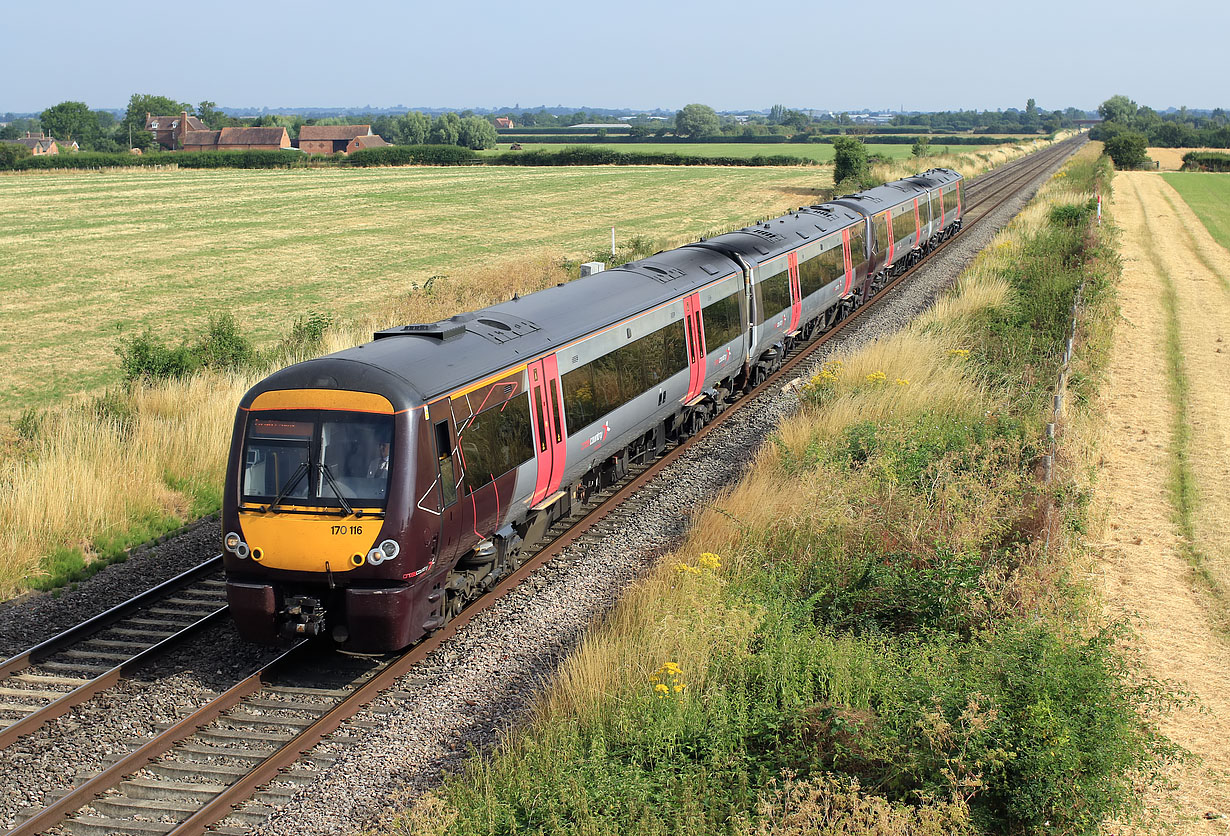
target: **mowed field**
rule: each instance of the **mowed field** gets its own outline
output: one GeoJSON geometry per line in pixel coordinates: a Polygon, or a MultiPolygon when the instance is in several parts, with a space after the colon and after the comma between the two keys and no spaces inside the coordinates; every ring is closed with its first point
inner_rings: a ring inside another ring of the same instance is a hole
{"type": "MultiPolygon", "coordinates": [[[[766,144],[744,143],[578,143],[583,147],[590,147],[622,152],[655,154],[672,153],[691,156],[748,158],[759,155],[770,156],[787,156],[807,159],[819,162],[831,162],[834,157],[834,146],[826,143],[772,143],[766,144]]],[[[908,144],[867,144],[868,154],[879,154],[892,159],[901,159],[911,156],[912,146],[908,144]]],[[[570,147],[561,143],[521,143],[523,151],[539,150],[550,151],[570,147]]],[[[479,153],[489,156],[509,151],[508,143],[502,142],[494,149],[479,153]]],[[[943,142],[933,139],[933,145],[938,150],[942,149],[943,142]]],[[[953,148],[964,149],[970,146],[952,146],[953,148]]]]}
{"type": "Polygon", "coordinates": [[[432,167],[351,170],[82,172],[0,176],[0,290],[0,383],[6,395],[0,413],[7,417],[75,393],[96,390],[120,379],[115,349],[121,336],[135,335],[147,326],[173,340],[200,329],[211,313],[230,311],[259,344],[283,335],[297,316],[318,310],[345,319],[399,295],[451,271],[543,251],[576,258],[609,247],[612,224],[621,240],[638,235],[678,242],[782,212],[815,200],[818,189],[831,185],[831,170],[788,168],[571,167],[567,168],[460,168],[432,167]]]}
{"type": "Polygon", "coordinates": [[[1230,249],[1230,173],[1181,172],[1162,175],[1166,182],[1173,187],[1196,214],[1216,241],[1223,247],[1230,249]]]}

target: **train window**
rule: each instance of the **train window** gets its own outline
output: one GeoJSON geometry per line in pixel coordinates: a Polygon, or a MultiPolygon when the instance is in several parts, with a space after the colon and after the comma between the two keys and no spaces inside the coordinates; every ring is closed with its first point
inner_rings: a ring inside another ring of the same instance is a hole
{"type": "Polygon", "coordinates": [[[383,506],[386,500],[392,461],[390,454],[393,435],[392,416],[357,413],[338,413],[314,410],[296,410],[272,414],[265,412],[250,416],[246,434],[242,488],[244,501],[318,507],[357,505],[364,507],[383,506]]]}
{"type": "Polygon", "coordinates": [[[534,407],[538,431],[538,442],[540,452],[545,452],[548,447],[548,433],[543,405],[542,392],[542,388],[535,388],[533,392],[534,398],[534,407]]]}
{"type": "Polygon", "coordinates": [[[792,306],[792,301],[790,291],[788,271],[783,271],[761,281],[758,285],[761,303],[757,313],[757,324],[761,324],[792,306]]]}
{"type": "Polygon", "coordinates": [[[663,328],[642,337],[563,375],[564,417],[570,431],[577,432],[620,406],[686,368],[688,364],[683,321],[679,320],[663,328]]]}
{"type": "Polygon", "coordinates": [[[882,253],[887,251],[889,242],[887,213],[883,213],[875,216],[873,221],[874,237],[873,250],[878,253],[882,253]]]}
{"type": "Polygon", "coordinates": [[[435,424],[435,433],[441,489],[444,507],[452,505],[457,500],[457,480],[453,465],[451,436],[447,419],[435,424]]]}
{"type": "MultiPolygon", "coordinates": [[[[953,185],[943,196],[943,203],[946,216],[956,211],[957,205],[957,189],[953,185]]],[[[952,216],[955,220],[955,215],[952,216]]]]}
{"type": "Polygon", "coordinates": [[[865,267],[867,261],[865,237],[865,224],[859,224],[851,229],[850,234],[850,247],[852,270],[857,274],[859,270],[865,267]]]}
{"type": "Polygon", "coordinates": [[[739,295],[737,291],[735,293],[712,303],[702,309],[702,316],[707,348],[711,351],[718,349],[740,336],[744,329],[739,303],[739,295]]]}
{"type": "Polygon", "coordinates": [[[837,245],[799,265],[801,293],[802,297],[806,298],[837,279],[845,273],[843,246],[837,245]]]}
{"type": "Polygon", "coordinates": [[[563,432],[563,424],[560,413],[558,391],[555,386],[550,386],[550,394],[551,406],[554,422],[556,443],[562,443],[564,439],[563,432]]]}
{"type": "Polygon", "coordinates": [[[528,394],[523,393],[503,404],[495,406],[479,414],[463,427],[459,434],[459,443],[464,471],[463,484],[468,491],[472,492],[530,460],[534,455],[528,394]]]}
{"type": "Polygon", "coordinates": [[[912,235],[917,231],[912,204],[909,204],[902,210],[900,214],[893,218],[893,228],[894,238],[896,242],[900,242],[912,235]]]}

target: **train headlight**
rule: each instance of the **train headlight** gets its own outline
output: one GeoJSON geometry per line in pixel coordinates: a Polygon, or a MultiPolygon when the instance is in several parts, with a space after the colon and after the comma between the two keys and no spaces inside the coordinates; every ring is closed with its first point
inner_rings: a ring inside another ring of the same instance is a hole
{"type": "Polygon", "coordinates": [[[384,561],[384,553],[378,548],[374,548],[368,552],[366,559],[368,563],[372,565],[378,565],[384,561]]]}
{"type": "Polygon", "coordinates": [[[232,551],[239,559],[245,559],[249,557],[251,552],[249,546],[241,540],[232,551]]]}
{"type": "Polygon", "coordinates": [[[383,554],[383,559],[393,559],[399,554],[400,548],[399,544],[394,540],[388,539],[380,543],[378,548],[383,554]]]}
{"type": "Polygon", "coordinates": [[[226,533],[224,540],[224,548],[230,552],[235,553],[242,540],[239,534],[235,532],[226,533]]]}

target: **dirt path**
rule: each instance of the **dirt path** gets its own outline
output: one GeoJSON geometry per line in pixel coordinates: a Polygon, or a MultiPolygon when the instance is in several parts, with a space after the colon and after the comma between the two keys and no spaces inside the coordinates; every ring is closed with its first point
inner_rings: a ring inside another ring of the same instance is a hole
{"type": "MultiPolygon", "coordinates": [[[[1162,178],[1142,172],[1116,175],[1113,217],[1122,229],[1123,277],[1120,292],[1123,320],[1118,326],[1104,402],[1107,423],[1098,501],[1105,514],[1102,571],[1107,599],[1117,614],[1135,614],[1140,631],[1139,644],[1147,666],[1155,676],[1172,681],[1199,699],[1201,708],[1185,709],[1164,721],[1164,732],[1201,759],[1200,763],[1176,768],[1170,777],[1177,783],[1171,794],[1148,799],[1159,819],[1148,833],[1173,825],[1178,834],[1230,834],[1230,639],[1221,627],[1226,607],[1198,581],[1188,561],[1170,487],[1175,461],[1175,440],[1179,408],[1170,390],[1170,368],[1167,361],[1167,292],[1172,288],[1182,367],[1190,388],[1183,417],[1190,434],[1190,462],[1196,488],[1193,546],[1203,554],[1214,576],[1226,577],[1230,510],[1230,460],[1230,298],[1191,247],[1208,236],[1185,236],[1180,225],[1200,223],[1162,178]]],[[[1230,256],[1216,244],[1215,258],[1230,270],[1230,256]]]]}

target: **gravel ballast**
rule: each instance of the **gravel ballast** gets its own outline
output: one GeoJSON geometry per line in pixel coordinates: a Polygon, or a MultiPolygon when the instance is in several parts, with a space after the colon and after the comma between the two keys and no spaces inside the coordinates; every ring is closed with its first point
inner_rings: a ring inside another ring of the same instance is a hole
{"type": "MultiPolygon", "coordinates": [[[[318,761],[303,760],[296,782],[301,786],[255,831],[269,836],[349,833],[378,821],[394,806],[439,783],[442,773],[460,770],[471,746],[486,752],[524,715],[536,695],[582,638],[588,626],[609,610],[625,588],[682,538],[694,509],[739,478],[755,450],[797,405],[797,395],[778,386],[758,396],[662,472],[638,494],[637,511],[620,516],[621,526],[595,544],[576,544],[458,632],[399,685],[396,697],[382,697],[315,751],[318,761]],[[316,771],[320,779],[301,781],[316,771]]],[[[0,825],[10,825],[19,809],[42,803],[45,791],[64,788],[93,773],[135,736],[146,736],[269,659],[271,651],[239,641],[227,625],[181,648],[174,658],[146,675],[87,703],[0,754],[0,825]]],[[[0,656],[12,655],[218,553],[218,522],[207,519],[180,536],[139,552],[60,595],[34,594],[0,606],[0,656]]],[[[875,309],[869,311],[815,355],[804,375],[833,353],[850,351],[902,328],[933,302],[1059,165],[1058,161],[1021,195],[960,236],[875,309]]]]}

